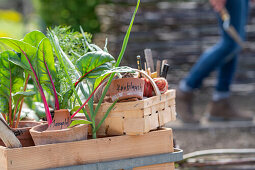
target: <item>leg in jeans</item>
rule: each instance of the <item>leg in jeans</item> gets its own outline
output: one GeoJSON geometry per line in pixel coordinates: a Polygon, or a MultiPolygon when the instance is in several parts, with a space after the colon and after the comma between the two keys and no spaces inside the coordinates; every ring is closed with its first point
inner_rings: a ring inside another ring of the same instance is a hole
{"type": "MultiPolygon", "coordinates": [[[[242,114],[237,111],[229,101],[230,90],[230,86],[232,82],[236,68],[238,58],[236,53],[235,55],[226,57],[224,61],[218,69],[218,81],[216,86],[216,90],[214,93],[212,102],[209,109],[210,117],[209,115],[209,120],[214,121],[230,120],[233,121],[252,121],[252,116],[242,112],[242,114]]],[[[249,1],[247,0],[243,0],[240,3],[236,2],[241,0],[228,0],[226,6],[230,14],[231,18],[231,23],[235,28],[243,40],[245,36],[245,27],[248,15],[248,11],[249,1]]],[[[225,37],[230,39],[226,33],[225,37]]]]}
{"type": "MultiPolygon", "coordinates": [[[[232,59],[236,60],[237,55],[240,50],[239,46],[235,42],[222,28],[222,23],[220,23],[221,35],[221,39],[218,44],[213,47],[204,53],[193,67],[191,71],[187,77],[183,82],[187,88],[191,90],[197,88],[201,86],[202,82],[211,72],[224,65],[228,59],[229,61],[232,59]]],[[[247,5],[245,5],[248,0],[228,0],[226,8],[230,11],[231,19],[231,24],[236,28],[239,33],[244,29],[246,18],[247,15],[242,15],[243,13],[247,14],[247,5]]],[[[229,71],[229,75],[233,74],[235,69],[234,64],[230,66],[232,67],[228,67],[229,71]]],[[[181,90],[185,91],[185,87],[184,90],[181,85],[181,90]]]]}
{"type": "MultiPolygon", "coordinates": [[[[214,94],[214,100],[217,100],[224,96],[224,93],[226,97],[229,96],[230,86],[232,82],[236,68],[238,59],[236,54],[233,57],[231,56],[224,61],[222,65],[218,68],[218,81],[216,87],[216,91],[214,94]]],[[[226,7],[231,17],[231,25],[233,25],[243,40],[245,36],[245,26],[247,22],[249,7],[249,1],[247,0],[242,0],[242,3],[234,2],[235,0],[231,3],[230,2],[230,1],[227,2],[226,7]],[[241,19],[236,19],[236,18],[240,18],[241,19]]],[[[223,34],[226,34],[226,38],[230,38],[227,34],[223,32],[223,34]]]]}
{"type": "MultiPolygon", "coordinates": [[[[199,88],[201,85],[203,80],[213,71],[218,70],[218,82],[216,86],[216,90],[215,95],[218,99],[229,96],[229,87],[232,81],[235,72],[237,61],[237,56],[240,50],[240,48],[236,42],[223,30],[222,26],[222,22],[219,18],[219,25],[221,33],[221,38],[219,42],[214,46],[203,54],[198,61],[193,67],[187,77],[180,84],[179,89],[181,89],[177,91],[177,111],[180,115],[184,122],[193,122],[197,121],[192,118],[193,113],[192,108],[192,100],[193,96],[192,93],[193,89],[199,88]]],[[[231,18],[231,26],[232,24],[243,39],[244,36],[244,29],[247,18],[248,4],[248,0],[228,0],[226,6],[226,7],[230,14],[231,18]]],[[[224,105],[225,107],[224,103],[219,103],[224,105]]],[[[240,117],[238,114],[236,117],[240,117]]],[[[219,108],[216,112],[218,113],[219,108]]]]}

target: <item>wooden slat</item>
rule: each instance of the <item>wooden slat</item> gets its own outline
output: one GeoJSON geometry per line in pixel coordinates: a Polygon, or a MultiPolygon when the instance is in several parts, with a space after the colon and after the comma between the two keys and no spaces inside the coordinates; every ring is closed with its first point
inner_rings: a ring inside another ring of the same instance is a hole
{"type": "Polygon", "coordinates": [[[158,128],[159,126],[159,122],[158,115],[159,117],[158,113],[154,113],[149,116],[150,122],[150,130],[154,130],[158,128]]]}
{"type": "Polygon", "coordinates": [[[124,111],[124,116],[125,120],[127,118],[143,118],[144,116],[144,112],[146,112],[142,109],[135,109],[137,110],[128,111],[124,111]]]}
{"type": "MultiPolygon", "coordinates": [[[[23,148],[9,149],[4,148],[0,146],[0,154],[6,152],[5,154],[7,158],[7,168],[2,165],[3,169],[19,170],[22,169],[41,169],[77,165],[99,162],[123,159],[149,155],[173,152],[173,148],[172,129],[167,129],[165,130],[155,131],[139,136],[120,136],[96,139],[75,142],[55,144],[23,148]]],[[[2,157],[0,161],[3,162],[2,157]]]]}
{"type": "Polygon", "coordinates": [[[133,170],[173,170],[175,169],[174,164],[175,163],[166,163],[162,164],[159,164],[147,166],[141,167],[133,168],[133,170]]]}
{"type": "Polygon", "coordinates": [[[7,169],[7,163],[6,152],[6,148],[1,146],[0,147],[0,169],[2,170],[3,169],[7,169]]]}
{"type": "Polygon", "coordinates": [[[147,131],[145,131],[145,119],[143,118],[138,118],[134,119],[130,118],[128,118],[124,120],[124,132],[128,135],[142,135],[144,133],[149,132],[149,130],[147,131]]]}
{"type": "MultiPolygon", "coordinates": [[[[166,100],[170,99],[174,99],[175,97],[175,91],[174,89],[170,89],[164,94],[163,94],[159,97],[160,96],[155,96],[148,98],[144,100],[142,100],[131,102],[116,103],[116,104],[112,110],[112,111],[110,114],[113,112],[131,111],[134,110],[139,109],[143,109],[159,103],[166,100]]],[[[112,104],[113,103],[103,103],[100,108],[98,114],[101,112],[101,113],[105,113],[112,104]]],[[[96,104],[93,106],[96,107],[96,104]]]]}
{"type": "MultiPolygon", "coordinates": [[[[144,107],[144,102],[143,100],[139,100],[139,101],[130,102],[116,103],[116,104],[112,110],[112,112],[117,112],[126,111],[138,109],[143,109],[144,107]]],[[[103,103],[100,108],[99,112],[106,112],[108,109],[112,104],[113,103],[103,103]]],[[[96,103],[95,106],[93,107],[96,107],[96,103]]]]}
{"type": "Polygon", "coordinates": [[[124,128],[123,123],[124,125],[124,119],[121,117],[110,117],[112,118],[107,118],[105,121],[106,130],[105,130],[107,134],[123,135],[124,128]]]}

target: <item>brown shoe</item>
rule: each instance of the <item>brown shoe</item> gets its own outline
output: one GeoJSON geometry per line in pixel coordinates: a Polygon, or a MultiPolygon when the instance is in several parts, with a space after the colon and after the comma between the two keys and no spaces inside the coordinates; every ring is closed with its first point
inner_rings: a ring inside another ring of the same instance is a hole
{"type": "Polygon", "coordinates": [[[184,92],[178,89],[177,91],[176,98],[177,99],[176,104],[178,116],[180,116],[180,119],[185,123],[199,123],[199,120],[194,117],[193,108],[193,99],[194,97],[193,92],[184,92]]]}
{"type": "Polygon", "coordinates": [[[223,99],[218,101],[213,101],[209,106],[209,116],[208,120],[211,121],[252,121],[253,119],[253,117],[248,115],[242,114],[239,113],[233,106],[228,98],[227,99],[223,99]]]}

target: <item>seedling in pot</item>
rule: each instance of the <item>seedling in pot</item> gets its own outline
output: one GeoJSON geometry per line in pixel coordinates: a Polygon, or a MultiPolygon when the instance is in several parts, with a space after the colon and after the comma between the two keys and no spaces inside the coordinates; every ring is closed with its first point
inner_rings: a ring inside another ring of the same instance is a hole
{"type": "MultiPolygon", "coordinates": [[[[106,48],[103,50],[93,44],[89,44],[86,40],[86,38],[84,35],[84,41],[91,51],[90,53],[87,53],[78,60],[75,67],[71,62],[64,62],[64,60],[68,61],[68,58],[61,48],[59,44],[58,39],[54,33],[55,32],[50,31],[50,39],[53,45],[56,54],[60,63],[64,69],[65,73],[70,85],[73,84],[69,74],[68,75],[67,67],[77,68],[79,69],[75,72],[79,75],[81,75],[77,81],[74,86],[71,86],[74,94],[78,101],[81,106],[77,110],[72,116],[72,118],[79,112],[82,110],[88,120],[92,122],[92,137],[96,139],[96,133],[114,106],[116,104],[117,100],[113,102],[100,122],[96,126],[95,118],[97,114],[105,96],[116,73],[123,71],[123,68],[119,68],[119,65],[122,59],[127,46],[128,41],[135,16],[139,6],[140,0],[138,0],[136,8],[134,12],[128,29],[126,35],[124,39],[122,48],[116,63],[114,63],[114,58],[107,52],[106,48]],[[93,108],[94,100],[93,100],[95,92],[98,88],[107,78],[107,82],[103,92],[95,109],[93,108]],[[86,88],[83,92],[86,98],[86,102],[82,103],[80,97],[77,92],[77,88],[81,86],[81,92],[84,85],[82,80],[86,80],[86,88]],[[90,115],[87,112],[84,107],[88,104],[90,115]]],[[[129,72],[134,70],[128,69],[129,72]]],[[[80,124],[84,122],[79,121],[80,124]]],[[[83,34],[83,30],[81,29],[81,30],[83,34]]]]}
{"type": "Polygon", "coordinates": [[[45,94],[43,88],[47,90],[47,92],[53,94],[55,102],[55,110],[60,110],[58,97],[54,83],[54,79],[56,76],[56,72],[52,48],[49,39],[42,33],[38,31],[34,31],[29,33],[25,36],[23,40],[17,40],[9,38],[0,38],[0,42],[1,42],[9,46],[20,55],[15,55],[9,56],[9,61],[19,66],[27,72],[32,78],[36,85],[41,96],[41,98],[44,104],[47,119],[49,126],[52,122],[52,119],[48,103],[46,99],[45,94]]]}
{"type": "Polygon", "coordinates": [[[0,54],[0,74],[1,78],[0,83],[0,112],[3,113],[3,117],[8,120],[7,121],[10,127],[17,128],[19,123],[20,115],[22,110],[23,100],[24,97],[30,97],[34,95],[36,93],[33,91],[26,91],[29,75],[25,74],[23,69],[17,66],[8,60],[9,58],[13,58],[18,56],[19,55],[12,51],[5,51],[1,53],[0,54]]]}

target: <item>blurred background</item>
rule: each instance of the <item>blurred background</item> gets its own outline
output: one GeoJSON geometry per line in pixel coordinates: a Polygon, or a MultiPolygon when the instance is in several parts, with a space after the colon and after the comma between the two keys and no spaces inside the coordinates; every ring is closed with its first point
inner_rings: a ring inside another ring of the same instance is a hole
{"type": "MultiPolygon", "coordinates": [[[[133,28],[128,46],[122,64],[136,67],[136,55],[144,56],[143,49],[148,48],[152,49],[154,59],[167,59],[171,69],[168,73],[168,78],[170,88],[175,88],[180,79],[184,77],[203,51],[218,41],[219,35],[216,16],[207,0],[142,0],[133,28]]],[[[37,29],[45,32],[46,28],[56,25],[71,25],[74,30],[79,31],[80,24],[85,31],[93,34],[93,42],[102,47],[107,37],[108,39],[108,49],[113,56],[117,57],[120,51],[123,39],[137,0],[10,0],[0,0],[0,37],[7,37],[21,38],[28,32],[37,29]]],[[[232,126],[221,128],[215,126],[208,128],[204,128],[208,131],[190,131],[176,128],[175,134],[178,141],[185,152],[189,152],[201,149],[215,148],[242,147],[255,147],[255,129],[254,125],[244,126],[232,126]],[[195,139],[187,143],[187,138],[195,139]],[[194,137],[195,135],[203,137],[199,138],[194,137]]],[[[247,27],[247,47],[242,52],[240,56],[238,69],[232,89],[234,98],[233,99],[235,104],[239,110],[255,113],[255,8],[254,3],[251,8],[249,21],[247,27]]],[[[215,75],[213,74],[205,80],[202,90],[197,93],[195,113],[203,117],[215,82],[215,75]]]]}

